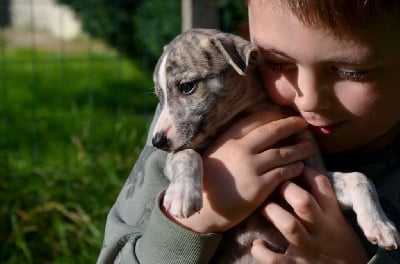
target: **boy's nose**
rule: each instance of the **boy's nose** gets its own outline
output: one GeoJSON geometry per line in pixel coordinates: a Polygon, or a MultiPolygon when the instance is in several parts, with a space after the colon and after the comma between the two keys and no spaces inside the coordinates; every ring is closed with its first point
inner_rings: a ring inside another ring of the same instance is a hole
{"type": "Polygon", "coordinates": [[[322,76],[320,76],[313,71],[306,71],[299,71],[296,90],[296,94],[295,103],[298,109],[304,112],[311,112],[326,109],[330,107],[331,101],[331,89],[327,80],[322,76]]]}

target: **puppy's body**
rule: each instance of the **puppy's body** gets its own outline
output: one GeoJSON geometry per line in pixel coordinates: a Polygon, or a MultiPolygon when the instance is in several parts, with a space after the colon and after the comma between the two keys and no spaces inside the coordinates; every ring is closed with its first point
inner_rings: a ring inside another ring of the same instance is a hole
{"type": "MultiPolygon", "coordinates": [[[[180,217],[188,217],[202,208],[202,184],[203,168],[200,154],[208,145],[212,139],[239,116],[270,107],[277,107],[267,102],[267,98],[258,81],[254,69],[258,56],[257,48],[249,42],[239,37],[214,30],[196,29],[181,34],[166,47],[154,71],[155,92],[159,98],[162,110],[154,130],[153,145],[169,152],[164,174],[171,180],[164,197],[164,207],[173,215],[180,217]]],[[[399,234],[382,210],[374,187],[364,174],[356,173],[325,172],[330,177],[339,202],[343,208],[352,208],[357,215],[358,222],[367,238],[381,247],[389,249],[396,249],[400,242],[399,234]]],[[[252,263],[252,259],[249,251],[252,241],[257,238],[262,238],[269,245],[279,251],[284,251],[286,244],[284,239],[271,225],[267,225],[265,220],[254,214],[227,233],[213,261],[223,263],[252,263]]],[[[323,171],[323,163],[319,155],[315,155],[306,161],[311,166],[323,171]]],[[[303,136],[311,138],[311,134],[307,133],[303,136]]]]}

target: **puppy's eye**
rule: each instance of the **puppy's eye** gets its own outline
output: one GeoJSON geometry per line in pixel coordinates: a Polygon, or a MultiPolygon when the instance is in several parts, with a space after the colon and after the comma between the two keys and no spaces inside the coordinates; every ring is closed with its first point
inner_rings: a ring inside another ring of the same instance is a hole
{"type": "Polygon", "coordinates": [[[181,94],[188,95],[193,93],[197,87],[197,82],[193,81],[189,82],[184,82],[179,84],[179,90],[181,94]]]}

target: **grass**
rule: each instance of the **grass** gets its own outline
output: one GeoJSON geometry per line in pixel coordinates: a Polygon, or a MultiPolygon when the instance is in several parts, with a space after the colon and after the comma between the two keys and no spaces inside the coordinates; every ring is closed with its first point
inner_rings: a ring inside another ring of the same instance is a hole
{"type": "Polygon", "coordinates": [[[0,176],[0,224],[2,231],[0,235],[0,258],[3,263],[94,263],[101,247],[106,216],[134,163],[145,139],[146,133],[155,103],[150,75],[141,69],[140,64],[121,58],[114,52],[91,53],[85,52],[62,54],[56,51],[46,51],[23,48],[13,49],[7,47],[2,49],[0,60],[0,176]]]}

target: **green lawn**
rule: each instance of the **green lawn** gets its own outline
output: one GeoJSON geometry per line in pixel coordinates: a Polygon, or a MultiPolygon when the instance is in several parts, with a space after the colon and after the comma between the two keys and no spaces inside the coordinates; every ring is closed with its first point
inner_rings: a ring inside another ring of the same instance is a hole
{"type": "Polygon", "coordinates": [[[0,60],[0,208],[0,258],[2,263],[94,263],[101,246],[106,215],[131,169],[144,141],[155,102],[150,74],[143,71],[139,64],[117,56],[114,52],[61,54],[57,52],[22,49],[2,49],[0,60]]]}

